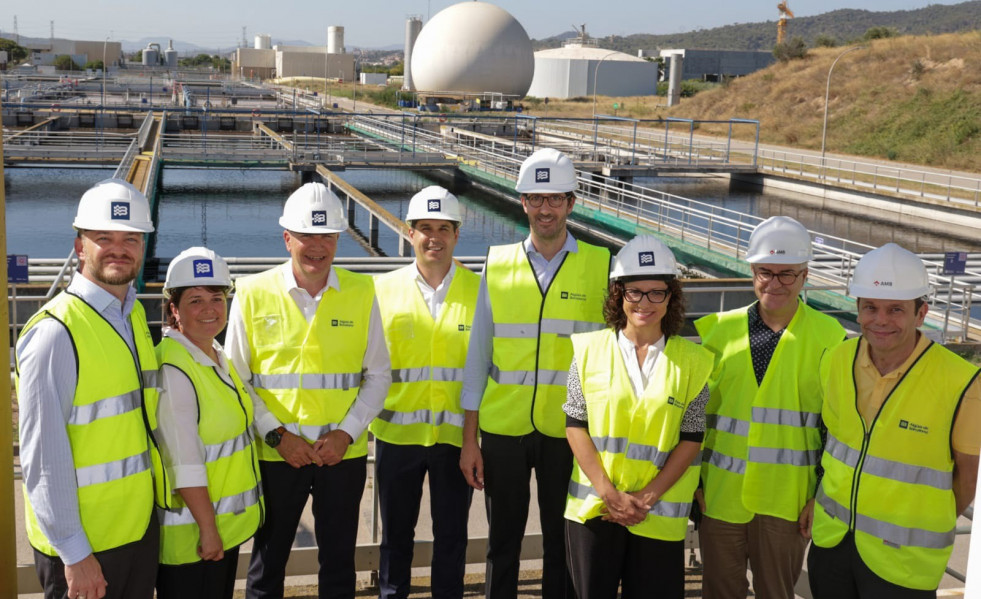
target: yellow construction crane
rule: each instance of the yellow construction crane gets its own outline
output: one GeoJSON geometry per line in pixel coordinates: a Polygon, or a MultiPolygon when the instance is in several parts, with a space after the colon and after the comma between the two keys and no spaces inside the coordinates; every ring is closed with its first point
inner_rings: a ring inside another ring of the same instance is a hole
{"type": "Polygon", "coordinates": [[[793,12],[789,9],[787,1],[785,0],[776,5],[780,13],[780,17],[778,21],[777,42],[778,45],[784,43],[786,33],[787,19],[794,18],[793,12]]]}

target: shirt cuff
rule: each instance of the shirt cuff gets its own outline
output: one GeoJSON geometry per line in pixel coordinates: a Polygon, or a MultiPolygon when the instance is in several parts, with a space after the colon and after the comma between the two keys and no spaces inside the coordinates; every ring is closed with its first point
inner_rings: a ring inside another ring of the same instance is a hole
{"type": "Polygon", "coordinates": [[[85,533],[83,531],[70,537],[64,541],[57,544],[56,550],[65,565],[74,565],[94,553],[85,533]]]}
{"type": "Polygon", "coordinates": [[[479,411],[480,406],[482,399],[482,394],[478,394],[464,390],[461,393],[460,402],[462,409],[470,411],[479,411]]]}
{"type": "Polygon", "coordinates": [[[268,413],[254,421],[254,427],[259,436],[264,439],[267,433],[278,428],[282,425],[272,413],[268,413]]]}
{"type": "Polygon", "coordinates": [[[184,466],[174,466],[172,469],[172,475],[175,489],[197,487],[208,487],[207,469],[205,465],[186,465],[184,466]]]}
{"type": "Polygon", "coordinates": [[[355,443],[364,431],[365,427],[359,422],[357,418],[351,415],[347,415],[338,428],[338,429],[348,434],[352,440],[352,444],[355,443]]]}

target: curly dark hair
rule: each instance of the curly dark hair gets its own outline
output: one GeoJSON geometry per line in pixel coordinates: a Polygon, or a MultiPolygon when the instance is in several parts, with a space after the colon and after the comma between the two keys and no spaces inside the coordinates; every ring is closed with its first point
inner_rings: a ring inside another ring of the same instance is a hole
{"type": "MultiPolygon", "coordinates": [[[[179,330],[178,323],[173,311],[177,308],[184,293],[188,289],[192,287],[178,287],[170,290],[170,297],[166,299],[166,305],[165,307],[168,325],[172,328],[179,330]]],[[[211,286],[202,286],[211,293],[219,292],[224,292],[227,299],[229,288],[222,286],[211,286]]]]}
{"type": "Polygon", "coordinates": [[[632,277],[610,281],[608,291],[603,310],[606,323],[616,331],[622,330],[628,322],[623,307],[625,283],[638,280],[651,280],[664,281],[667,285],[670,294],[666,313],[660,324],[665,339],[680,333],[685,323],[686,301],[680,281],[675,276],[665,275],[653,276],[632,277]]]}

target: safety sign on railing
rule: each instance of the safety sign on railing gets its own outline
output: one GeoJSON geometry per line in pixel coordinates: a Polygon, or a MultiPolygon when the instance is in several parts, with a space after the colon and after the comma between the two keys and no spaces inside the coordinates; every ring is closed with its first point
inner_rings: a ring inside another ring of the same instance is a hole
{"type": "Polygon", "coordinates": [[[23,255],[11,254],[7,256],[8,283],[29,283],[28,264],[28,255],[23,255]]]}

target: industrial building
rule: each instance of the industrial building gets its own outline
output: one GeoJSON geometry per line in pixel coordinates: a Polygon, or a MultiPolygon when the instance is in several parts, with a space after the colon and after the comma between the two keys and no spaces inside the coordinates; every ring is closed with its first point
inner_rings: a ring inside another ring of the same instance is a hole
{"type": "Polygon", "coordinates": [[[581,36],[570,41],[560,48],[539,51],[534,53],[534,77],[526,95],[542,98],[553,98],[562,99],[596,94],[615,97],[626,96],[655,95],[658,78],[658,64],[625,53],[597,47],[595,40],[590,38],[583,32],[581,36]]]}
{"type": "Polygon", "coordinates": [[[668,63],[671,56],[680,54],[684,58],[681,79],[690,80],[720,81],[726,78],[743,76],[765,68],[775,61],[772,52],[764,51],[718,50],[704,49],[662,49],[659,54],[668,63]]]}
{"type": "Polygon", "coordinates": [[[300,77],[304,76],[346,80],[356,79],[354,54],[346,54],[343,42],[343,27],[331,26],[328,30],[327,46],[284,46],[271,44],[271,37],[267,34],[255,35],[254,48],[237,48],[233,57],[233,71],[243,78],[252,78],[265,79],[279,77],[300,77]]]}
{"type": "Polygon", "coordinates": [[[105,55],[105,63],[110,67],[119,65],[122,57],[122,47],[121,42],[107,41],[92,41],[59,39],[47,40],[26,40],[22,43],[30,52],[30,61],[35,65],[52,65],[57,56],[66,55],[71,56],[73,61],[80,66],[92,61],[101,61],[105,55]]]}

